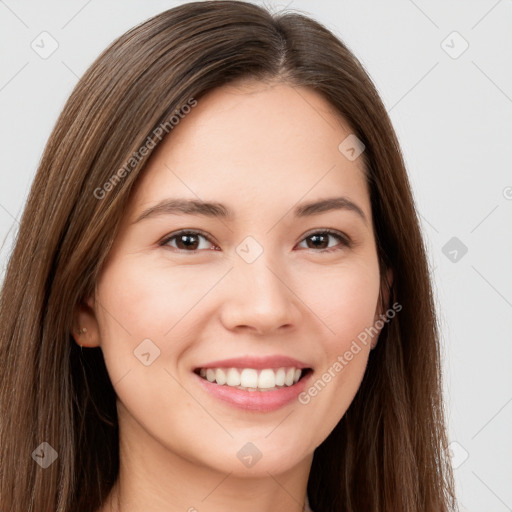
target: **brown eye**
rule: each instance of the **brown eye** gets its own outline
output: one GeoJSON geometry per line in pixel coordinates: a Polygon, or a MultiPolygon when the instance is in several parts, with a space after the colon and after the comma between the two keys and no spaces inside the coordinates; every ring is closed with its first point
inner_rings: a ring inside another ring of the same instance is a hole
{"type": "Polygon", "coordinates": [[[326,234],[315,234],[310,236],[305,240],[309,240],[312,243],[307,245],[311,245],[313,246],[308,248],[324,249],[328,247],[330,235],[326,234]]]}
{"type": "Polygon", "coordinates": [[[351,246],[348,238],[340,233],[330,230],[318,231],[310,234],[303,239],[306,243],[308,249],[319,249],[319,252],[329,252],[338,250],[342,248],[351,246]],[[338,245],[329,245],[331,239],[337,239],[339,243],[338,245]]]}
{"type": "Polygon", "coordinates": [[[180,251],[189,252],[193,253],[197,250],[210,248],[213,244],[207,243],[201,247],[201,239],[208,241],[210,240],[206,236],[195,231],[181,231],[168,237],[159,244],[163,246],[169,246],[180,251]]]}
{"type": "Polygon", "coordinates": [[[199,236],[192,234],[182,234],[175,237],[177,242],[177,248],[182,249],[189,249],[196,250],[199,245],[199,236]]]}

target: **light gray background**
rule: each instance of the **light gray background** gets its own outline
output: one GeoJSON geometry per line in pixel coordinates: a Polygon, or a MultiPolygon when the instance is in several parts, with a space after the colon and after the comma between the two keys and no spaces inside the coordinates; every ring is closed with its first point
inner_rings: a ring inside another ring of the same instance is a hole
{"type": "MultiPolygon", "coordinates": [[[[474,512],[504,512],[512,509],[512,343],[512,239],[511,235],[512,189],[511,156],[512,130],[512,0],[458,1],[395,0],[387,1],[266,1],[275,11],[286,6],[306,12],[330,28],[354,51],[374,80],[393,121],[404,152],[429,251],[442,327],[444,382],[449,432],[461,511],[474,512]],[[455,245],[445,245],[456,236],[455,245]]],[[[165,0],[116,2],[111,0],[22,1],[0,0],[1,73],[0,78],[0,261],[2,276],[18,225],[18,221],[46,141],[69,93],[93,59],[116,37],[144,19],[183,2],[165,0]],[[39,35],[46,30],[59,44],[55,52],[44,60],[30,45],[50,48],[51,39],[39,35]]]]}

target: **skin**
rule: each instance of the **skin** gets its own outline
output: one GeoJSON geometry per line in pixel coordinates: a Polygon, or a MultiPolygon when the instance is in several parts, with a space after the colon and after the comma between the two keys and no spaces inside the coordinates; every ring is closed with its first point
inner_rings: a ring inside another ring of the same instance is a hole
{"type": "Polygon", "coordinates": [[[123,223],[91,297],[80,306],[75,322],[88,332],[74,337],[83,346],[101,346],[110,378],[116,391],[120,433],[120,478],[101,510],[219,512],[226,510],[300,512],[303,506],[314,451],[331,432],[352,402],[366,369],[370,342],[305,406],[295,401],[274,412],[241,411],[204,392],[191,371],[202,363],[236,356],[281,354],[297,358],[314,369],[313,382],[349,349],[357,335],[376,321],[380,281],[369,194],[360,158],[350,162],[337,148],[351,131],[317,92],[280,83],[250,82],[218,88],[199,100],[197,105],[173,130],[153,154],[132,195],[123,223]],[[236,213],[233,220],[170,213],[133,223],[143,210],[170,196],[221,202],[236,213]],[[365,214],[367,222],[351,210],[335,210],[297,219],[292,211],[298,204],[342,194],[358,205],[365,214]],[[211,240],[196,235],[195,254],[177,236],[165,246],[158,245],[166,236],[183,229],[202,230],[211,240]],[[250,234],[264,251],[252,264],[237,255],[236,248],[250,234]],[[148,337],[161,353],[148,367],[134,357],[134,349],[148,337]],[[235,455],[249,441],[258,447],[263,457],[253,466],[247,469],[235,455]],[[347,247],[331,234],[315,244],[310,234],[321,234],[327,227],[349,236],[354,245],[347,247]]]}

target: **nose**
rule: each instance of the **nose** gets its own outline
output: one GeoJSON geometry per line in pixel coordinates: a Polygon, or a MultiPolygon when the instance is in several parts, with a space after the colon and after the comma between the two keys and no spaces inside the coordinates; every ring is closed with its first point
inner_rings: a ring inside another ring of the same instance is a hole
{"type": "Polygon", "coordinates": [[[241,259],[237,259],[223,287],[221,318],[222,322],[227,329],[236,330],[244,329],[260,335],[267,335],[286,329],[290,330],[297,326],[301,315],[300,308],[301,301],[296,293],[290,276],[276,262],[275,258],[271,259],[264,254],[252,263],[247,263],[241,259]]]}

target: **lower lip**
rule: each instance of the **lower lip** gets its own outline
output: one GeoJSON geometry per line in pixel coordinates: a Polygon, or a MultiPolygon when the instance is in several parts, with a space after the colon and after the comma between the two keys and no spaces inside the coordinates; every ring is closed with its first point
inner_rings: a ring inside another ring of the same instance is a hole
{"type": "Polygon", "coordinates": [[[280,388],[276,390],[268,391],[247,391],[224,385],[218,385],[207,380],[194,373],[195,376],[206,391],[218,399],[240,409],[259,412],[270,412],[281,408],[295,400],[299,394],[303,391],[312,375],[312,370],[292,386],[280,388]]]}

